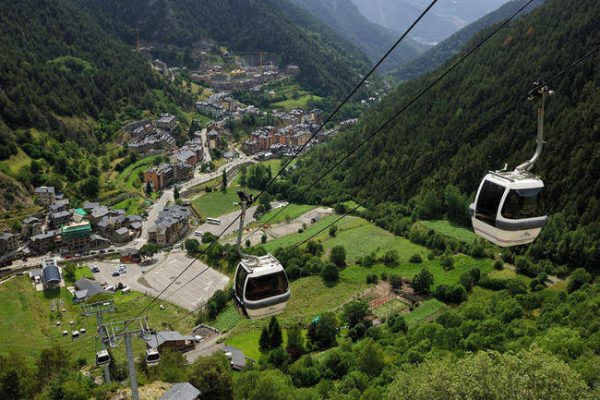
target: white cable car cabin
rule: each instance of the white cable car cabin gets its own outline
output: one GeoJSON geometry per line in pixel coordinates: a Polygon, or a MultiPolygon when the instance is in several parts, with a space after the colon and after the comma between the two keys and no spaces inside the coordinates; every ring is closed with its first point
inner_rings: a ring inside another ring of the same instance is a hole
{"type": "Polygon", "coordinates": [[[152,348],[146,350],[146,364],[149,366],[155,366],[159,364],[160,359],[160,355],[157,349],[152,348]]]}
{"type": "Polygon", "coordinates": [[[543,149],[544,115],[544,104],[546,96],[550,96],[554,93],[540,80],[534,83],[534,88],[530,93],[530,100],[536,97],[540,99],[538,110],[538,120],[537,143],[536,151],[531,159],[517,166],[513,172],[501,171],[491,172],[486,175],[480,185],[474,203],[470,205],[469,211],[475,233],[485,239],[502,247],[508,247],[527,244],[532,242],[537,238],[549,218],[545,215],[543,194],[544,184],[540,178],[529,172],[539,158],[543,149]]]}
{"type": "Polygon", "coordinates": [[[104,349],[96,353],[96,365],[99,367],[104,366],[110,363],[111,359],[110,355],[107,350],[104,349]]]}
{"type": "Polygon", "coordinates": [[[485,176],[479,188],[475,201],[470,207],[470,211],[473,227],[476,234],[501,247],[507,247],[527,244],[532,242],[537,238],[548,219],[544,211],[543,189],[544,185],[541,179],[529,173],[505,172],[491,172],[485,176]]]}
{"type": "Polygon", "coordinates": [[[244,254],[241,249],[241,244],[245,215],[248,206],[253,203],[253,198],[242,191],[237,193],[241,201],[242,211],[240,215],[237,243],[237,249],[240,259],[235,275],[235,300],[245,314],[251,319],[257,319],[269,317],[283,312],[291,296],[288,279],[283,267],[273,255],[257,256],[244,254]]]}
{"type": "Polygon", "coordinates": [[[273,255],[269,254],[268,255],[259,257],[243,258],[238,265],[235,276],[235,296],[238,303],[249,318],[254,319],[265,318],[283,312],[291,296],[288,280],[283,267],[273,255]]]}

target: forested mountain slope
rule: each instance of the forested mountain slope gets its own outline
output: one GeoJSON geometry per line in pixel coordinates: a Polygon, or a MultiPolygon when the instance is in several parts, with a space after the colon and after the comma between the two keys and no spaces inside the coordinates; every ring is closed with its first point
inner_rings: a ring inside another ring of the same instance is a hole
{"type": "MultiPolygon", "coordinates": [[[[450,183],[472,198],[482,177],[488,170],[502,168],[505,162],[511,168],[530,157],[534,151],[536,122],[535,103],[524,103],[498,123],[486,129],[474,139],[447,153],[400,183],[397,179],[460,136],[466,134],[506,108],[528,91],[533,81],[540,77],[548,79],[600,44],[600,3],[592,0],[576,1],[549,0],[540,8],[503,30],[399,118],[395,127],[379,134],[317,187],[310,188],[309,183],[386,120],[420,90],[443,71],[445,66],[418,80],[404,84],[374,111],[365,116],[360,126],[337,136],[330,144],[316,148],[295,172],[288,193],[293,200],[334,203],[351,197],[366,198],[384,189],[386,194],[378,199],[404,202],[428,199],[430,208],[426,216],[439,216],[445,187],[450,183]]],[[[600,95],[600,72],[597,56],[582,63],[552,84],[557,94],[548,101],[546,123],[547,146],[534,170],[544,178],[547,189],[546,204],[553,218],[533,247],[560,263],[597,264],[600,211],[600,95]],[[588,227],[567,239],[558,233],[576,229],[579,225],[588,227]]]]}
{"type": "Polygon", "coordinates": [[[146,61],[128,46],[105,32],[87,15],[66,0],[44,1],[25,0],[17,2],[0,2],[0,172],[0,209],[20,208],[29,204],[24,198],[23,188],[32,191],[33,186],[49,184],[76,196],[96,197],[99,189],[100,160],[106,169],[110,162],[105,145],[113,141],[121,123],[129,119],[140,118],[144,111],[154,113],[172,111],[171,107],[192,105],[191,97],[169,84],[153,71],[146,61]]]}
{"type": "MultiPolygon", "coordinates": [[[[314,17],[330,27],[340,35],[358,47],[374,62],[379,60],[398,38],[400,34],[373,23],[366,19],[351,0],[291,0],[291,2],[311,13],[314,17]]],[[[424,47],[408,37],[399,48],[390,55],[389,60],[381,66],[385,69],[397,67],[417,57],[424,47]]]]}
{"type": "Polygon", "coordinates": [[[334,96],[347,93],[354,78],[368,67],[368,60],[359,50],[301,9],[281,0],[216,0],[212,1],[192,0],[143,0],[134,2],[122,0],[76,0],[80,6],[92,12],[104,26],[119,33],[125,41],[134,45],[137,28],[142,40],[147,42],[178,46],[189,50],[195,42],[204,39],[211,39],[236,51],[263,51],[280,54],[282,64],[299,64],[301,68],[300,81],[319,95],[334,96]]]}
{"type": "MultiPolygon", "coordinates": [[[[413,60],[400,67],[395,71],[390,72],[393,76],[400,80],[414,79],[431,71],[440,66],[452,57],[459,53],[470,40],[481,31],[508,18],[521,7],[529,1],[527,0],[512,0],[499,8],[467,26],[454,34],[439,44],[423,53],[413,60]]],[[[537,0],[525,9],[520,15],[524,15],[543,4],[544,0],[537,0]]]]}
{"type": "MultiPolygon", "coordinates": [[[[161,89],[173,96],[177,94],[154,74],[142,58],[132,53],[131,49],[103,32],[90,18],[63,0],[44,2],[26,0],[13,3],[1,2],[0,7],[0,24],[2,31],[0,39],[0,119],[11,129],[34,127],[52,132],[57,138],[69,138],[85,145],[94,145],[98,139],[87,129],[79,130],[66,122],[71,118],[107,118],[128,105],[144,108],[152,108],[155,102],[150,89],[161,89]]],[[[2,135],[3,146],[0,150],[0,160],[17,151],[11,139],[15,136],[5,129],[2,135]]]]}

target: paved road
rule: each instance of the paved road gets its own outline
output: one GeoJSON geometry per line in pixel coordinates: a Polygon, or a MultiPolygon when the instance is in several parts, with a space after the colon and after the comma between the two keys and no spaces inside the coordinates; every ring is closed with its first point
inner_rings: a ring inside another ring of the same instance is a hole
{"type": "MultiPolygon", "coordinates": [[[[209,232],[215,235],[219,235],[225,230],[221,238],[223,238],[229,235],[238,231],[239,225],[239,221],[237,221],[230,227],[226,231],[225,228],[230,224],[240,215],[240,210],[235,211],[224,215],[219,218],[222,224],[218,225],[205,223],[196,228],[196,231],[199,231],[203,233],[209,232]]],[[[255,221],[253,215],[257,208],[257,206],[253,206],[247,210],[246,217],[244,223],[244,227],[245,227],[255,221]]],[[[194,238],[198,239],[200,238],[193,233],[188,238],[194,238]]]]}
{"type": "Polygon", "coordinates": [[[221,177],[224,170],[228,171],[233,168],[242,164],[251,162],[252,163],[256,163],[256,161],[250,157],[244,155],[239,158],[232,161],[220,167],[216,171],[209,173],[200,173],[196,172],[194,178],[188,181],[184,182],[180,185],[181,190],[186,190],[190,188],[207,182],[216,178],[221,177]]]}

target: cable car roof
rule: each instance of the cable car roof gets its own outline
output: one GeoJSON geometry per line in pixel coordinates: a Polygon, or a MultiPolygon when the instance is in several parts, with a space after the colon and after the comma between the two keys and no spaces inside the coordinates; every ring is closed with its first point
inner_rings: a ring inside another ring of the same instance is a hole
{"type": "Polygon", "coordinates": [[[514,172],[510,172],[491,172],[486,175],[484,179],[512,189],[528,189],[543,188],[545,183],[537,176],[527,172],[523,173],[514,172]]]}
{"type": "Polygon", "coordinates": [[[251,261],[253,260],[245,259],[241,260],[240,264],[247,272],[251,273],[252,277],[258,277],[272,274],[284,270],[283,266],[279,263],[275,257],[269,253],[264,256],[257,257],[258,263],[256,264],[251,261]]]}

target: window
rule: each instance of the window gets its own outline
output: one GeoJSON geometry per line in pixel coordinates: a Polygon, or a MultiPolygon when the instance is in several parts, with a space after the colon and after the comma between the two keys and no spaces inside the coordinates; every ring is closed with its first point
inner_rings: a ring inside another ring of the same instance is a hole
{"type": "Polygon", "coordinates": [[[545,216],[544,203],[543,188],[536,188],[534,189],[529,189],[511,190],[507,196],[501,213],[504,218],[511,219],[524,219],[545,216]]]}
{"type": "Polygon", "coordinates": [[[482,221],[495,226],[496,218],[500,203],[505,190],[505,187],[486,180],[484,183],[478,198],[476,212],[476,218],[482,221]]]}
{"type": "Polygon", "coordinates": [[[288,283],[284,272],[280,270],[280,272],[273,274],[255,278],[249,278],[246,288],[246,299],[253,301],[261,300],[286,293],[288,289],[288,283]]]}
{"type": "Polygon", "coordinates": [[[235,288],[237,297],[241,300],[242,298],[243,300],[243,293],[245,281],[248,274],[246,270],[242,267],[240,267],[242,266],[238,267],[238,271],[236,277],[236,284],[235,288]]]}

